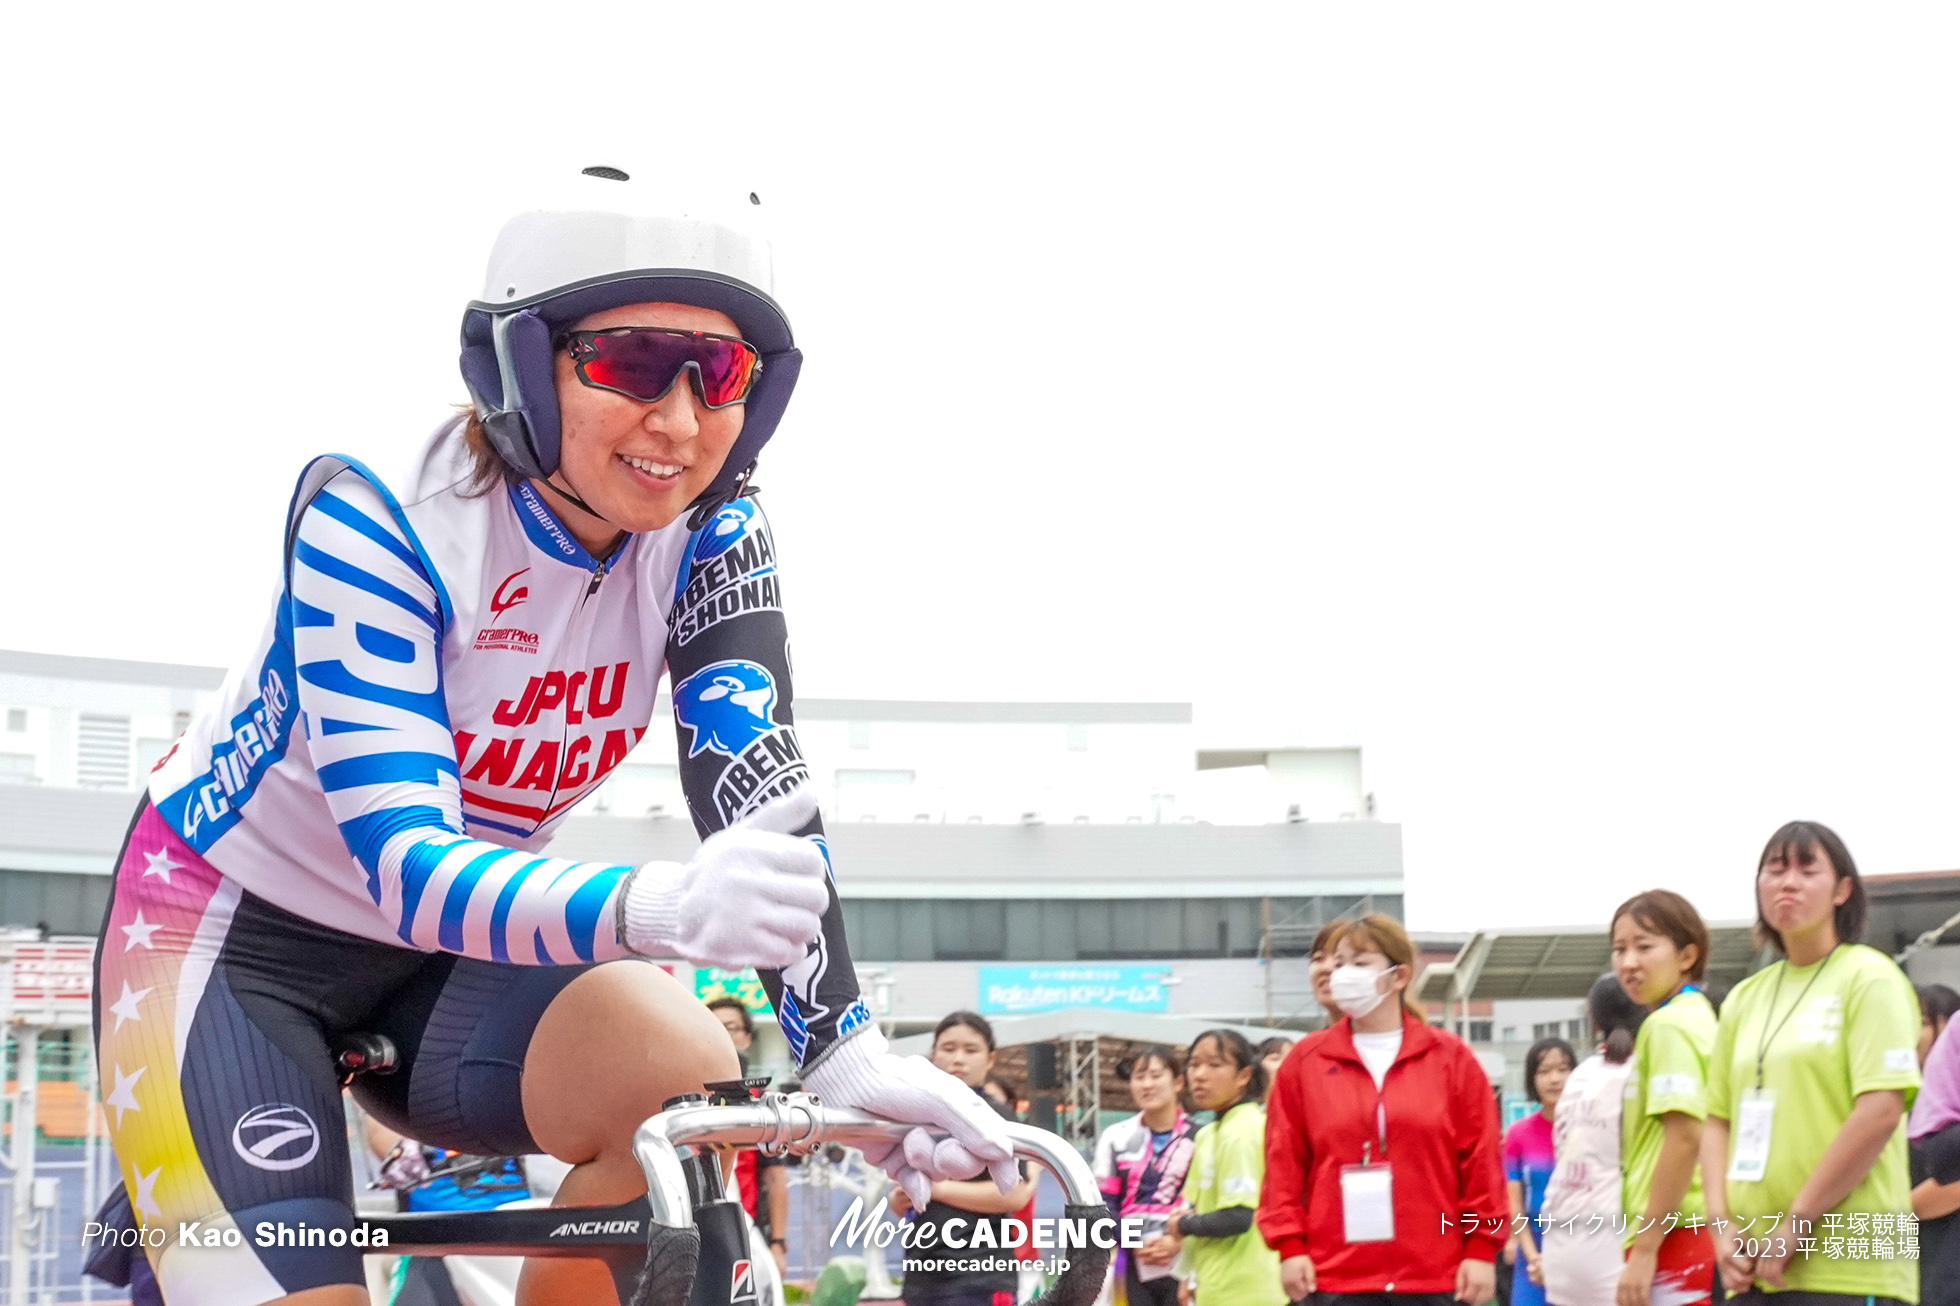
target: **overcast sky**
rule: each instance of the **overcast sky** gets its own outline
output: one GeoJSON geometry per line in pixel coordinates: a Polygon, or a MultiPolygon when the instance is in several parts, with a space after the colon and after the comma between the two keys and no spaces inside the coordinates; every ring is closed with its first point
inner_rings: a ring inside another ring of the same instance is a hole
{"type": "Polygon", "coordinates": [[[632,5],[513,9],[473,6],[13,6],[6,21],[4,246],[10,295],[0,334],[11,471],[0,647],[228,665],[245,654],[266,616],[286,499],[307,456],[339,449],[393,469],[462,395],[454,339],[493,233],[537,170],[606,161],[761,194],[778,243],[778,288],[808,359],[796,400],[759,474],[783,553],[800,693],[818,696],[1193,700],[1208,745],[1360,744],[1382,816],[1404,824],[1411,922],[1427,929],[1600,920],[1625,893],[1661,883],[1690,891],[1710,917],[1747,915],[1753,857],[1774,826],[1800,815],[1836,825],[1869,874],[1960,866],[1953,522],[1960,297],[1960,21],[1949,6],[1641,5],[906,6],[902,8],[632,5]]]}

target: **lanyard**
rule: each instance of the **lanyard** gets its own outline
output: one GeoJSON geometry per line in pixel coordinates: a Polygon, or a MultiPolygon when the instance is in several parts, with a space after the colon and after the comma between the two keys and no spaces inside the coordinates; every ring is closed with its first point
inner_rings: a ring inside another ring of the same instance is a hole
{"type": "MultiPolygon", "coordinates": [[[[1377,1086],[1376,1093],[1377,1101],[1376,1106],[1377,1140],[1373,1145],[1364,1141],[1362,1164],[1386,1163],[1387,1156],[1385,1100],[1385,1087],[1387,1072],[1385,1070],[1381,1086],[1377,1086]],[[1376,1156],[1371,1159],[1371,1148],[1375,1150],[1376,1156]]],[[[1371,1084],[1374,1078],[1370,1072],[1369,1077],[1371,1084]]],[[[1364,1063],[1364,1073],[1368,1073],[1364,1063]]]]}
{"type": "Polygon", "coordinates": [[[1760,1041],[1756,1061],[1756,1089],[1763,1090],[1766,1053],[1769,1045],[1803,1003],[1810,990],[1834,956],[1838,945],[1834,945],[1807,982],[1790,1009],[1772,1029],[1769,1022],[1774,1013],[1783,978],[1788,968],[1787,958],[1780,964],[1773,990],[1771,1004],[1765,1016],[1764,1035],[1760,1041]]]}

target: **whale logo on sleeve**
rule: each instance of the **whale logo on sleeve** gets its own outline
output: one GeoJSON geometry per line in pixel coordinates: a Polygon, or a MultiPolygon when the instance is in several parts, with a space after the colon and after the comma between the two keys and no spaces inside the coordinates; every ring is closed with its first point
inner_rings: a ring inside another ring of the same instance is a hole
{"type": "Polygon", "coordinates": [[[673,688],[673,706],[678,724],[689,732],[687,757],[692,758],[707,750],[733,759],[777,726],[772,715],[779,699],[775,682],[769,670],[756,662],[736,659],[712,663],[689,676],[673,688]]]}
{"type": "Polygon", "coordinates": [[[730,503],[719,509],[705,526],[698,532],[692,557],[697,562],[704,562],[724,554],[746,535],[758,511],[751,500],[743,499],[730,503]]]}

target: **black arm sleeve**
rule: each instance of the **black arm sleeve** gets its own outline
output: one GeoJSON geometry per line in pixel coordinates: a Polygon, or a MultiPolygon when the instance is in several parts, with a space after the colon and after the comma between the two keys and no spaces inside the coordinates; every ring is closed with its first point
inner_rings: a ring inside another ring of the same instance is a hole
{"type": "Polygon", "coordinates": [[[1243,1206],[1230,1206],[1200,1215],[1184,1215],[1178,1219],[1178,1230],[1181,1236],[1217,1238],[1233,1237],[1244,1233],[1252,1227],[1254,1208],[1243,1206]]]}
{"type": "MultiPolygon", "coordinates": [[[[667,656],[677,728],[682,784],[697,832],[704,838],[750,814],[767,801],[811,781],[793,727],[790,658],[773,542],[766,520],[752,497],[725,506],[689,540],[670,614],[667,656]]],[[[838,1039],[870,1022],[849,956],[840,903],[833,878],[820,934],[801,961],[781,972],[758,972],[799,1066],[807,1069],[838,1039]]],[[[830,861],[820,817],[800,832],[814,840],[830,861]]]]}
{"type": "Polygon", "coordinates": [[[1955,1124],[1912,1142],[1913,1176],[1915,1183],[1929,1178],[1942,1185],[1960,1182],[1960,1124],[1955,1124]]]}

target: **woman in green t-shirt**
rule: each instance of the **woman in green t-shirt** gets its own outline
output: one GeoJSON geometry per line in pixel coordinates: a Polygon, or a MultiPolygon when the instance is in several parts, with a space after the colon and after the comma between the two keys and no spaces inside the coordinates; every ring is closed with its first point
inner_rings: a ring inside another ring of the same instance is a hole
{"type": "Polygon", "coordinates": [[[1723,1005],[1712,1061],[1701,1163],[1719,1271],[1730,1293],[1791,1289],[1816,1299],[1917,1301],[1916,1226],[1912,1224],[1904,1114],[1920,1083],[1916,1049],[1920,1013],[1912,986],[1890,957],[1861,944],[1867,901],[1852,858],[1835,833],[1816,823],[1794,822],[1777,831],[1763,851],[1756,876],[1758,936],[1784,956],[1781,961],[1739,983],[1723,1005]]]}
{"type": "Polygon", "coordinates": [[[1234,1029],[1214,1029],[1199,1034],[1186,1053],[1186,1085],[1196,1109],[1216,1112],[1216,1119],[1198,1131],[1183,1193],[1187,1206],[1168,1217],[1162,1252],[1183,1252],[1182,1265],[1195,1281],[1194,1306],[1284,1306],[1288,1300],[1280,1285],[1279,1261],[1254,1223],[1265,1167],[1263,1098],[1266,1090],[1265,1071],[1250,1043],[1234,1029]]]}
{"type": "Polygon", "coordinates": [[[1651,1013],[1639,1028],[1621,1116],[1622,1202],[1626,1264],[1616,1292],[1617,1306],[1649,1306],[1650,1301],[1676,1306],[1698,1306],[1712,1298],[1714,1249],[1707,1230],[1703,1190],[1697,1171],[1706,1102],[1708,1060],[1716,1038],[1717,1016],[1699,987],[1706,967],[1710,936],[1698,912],[1684,897],[1664,889],[1633,896],[1615,911],[1610,926],[1614,972],[1629,996],[1651,1013]]]}

